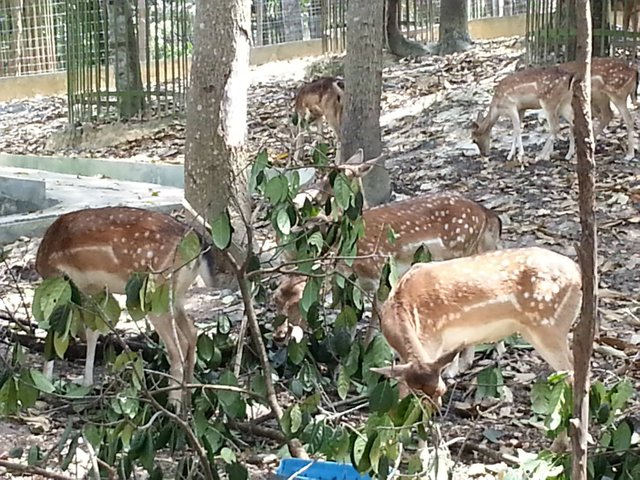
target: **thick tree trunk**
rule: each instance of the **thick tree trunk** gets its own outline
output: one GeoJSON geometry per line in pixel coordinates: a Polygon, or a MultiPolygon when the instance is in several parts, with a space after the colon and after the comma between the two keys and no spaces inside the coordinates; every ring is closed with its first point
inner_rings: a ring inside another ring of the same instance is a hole
{"type": "MultiPolygon", "coordinates": [[[[366,0],[349,0],[347,14],[347,52],[344,70],[346,87],[342,123],[341,146],[343,162],[356,153],[359,148],[363,148],[365,160],[380,156],[382,149],[380,121],[380,110],[382,83],[383,6],[383,2],[366,0]]],[[[364,199],[370,207],[389,201],[391,191],[389,175],[381,159],[378,167],[374,168],[362,179],[364,199]]]]}
{"type": "Polygon", "coordinates": [[[288,42],[303,40],[302,19],[302,14],[299,0],[282,0],[281,7],[282,5],[282,13],[284,21],[284,27],[285,41],[288,42]]]}
{"type": "Polygon", "coordinates": [[[443,55],[449,54],[466,50],[470,47],[471,43],[468,27],[467,0],[442,0],[440,7],[440,16],[439,39],[437,50],[438,54],[443,55]]]}
{"type": "Polygon", "coordinates": [[[415,57],[424,55],[428,52],[423,46],[416,42],[406,39],[400,30],[398,21],[399,9],[399,0],[388,0],[386,12],[386,25],[387,41],[390,52],[400,57],[415,57]]]}
{"type": "Polygon", "coordinates": [[[116,89],[118,93],[118,103],[120,119],[128,119],[141,113],[144,108],[144,94],[141,73],[138,46],[133,19],[133,10],[129,0],[114,0],[109,3],[110,33],[110,39],[112,50],[116,89]]]}
{"type": "Polygon", "coordinates": [[[249,219],[249,199],[247,185],[248,160],[245,149],[247,133],[247,94],[249,85],[250,19],[250,0],[230,0],[224,9],[214,2],[202,0],[197,3],[196,23],[189,93],[187,103],[185,161],[185,196],[197,212],[210,222],[228,207],[236,234],[233,239],[237,245],[244,245],[246,232],[243,219],[249,219]]]}
{"type": "Polygon", "coordinates": [[[597,233],[595,215],[595,174],[594,143],[591,116],[591,96],[590,79],[592,30],[590,4],[590,0],[576,0],[577,48],[577,80],[574,84],[572,105],[575,113],[575,134],[578,164],[577,169],[579,188],[579,205],[582,230],[581,235],[581,243],[578,251],[582,273],[583,290],[582,310],[579,322],[575,329],[573,341],[574,359],[574,412],[571,431],[573,455],[572,480],[587,480],[587,438],[589,422],[589,403],[590,365],[594,336],[596,331],[597,301],[597,233]]]}

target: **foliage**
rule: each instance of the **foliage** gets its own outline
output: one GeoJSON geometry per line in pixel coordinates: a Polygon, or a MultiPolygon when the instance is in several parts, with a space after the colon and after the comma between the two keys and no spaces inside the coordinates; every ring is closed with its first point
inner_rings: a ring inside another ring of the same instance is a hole
{"type": "MultiPolygon", "coordinates": [[[[262,251],[246,264],[244,274],[250,283],[253,303],[263,303],[272,285],[273,262],[285,255],[283,270],[308,277],[299,310],[309,327],[300,340],[282,346],[271,341],[273,326],[264,321],[261,326],[272,371],[270,380],[264,377],[257,354],[249,348],[243,352],[239,371],[235,368],[239,332],[231,320],[223,314],[198,336],[195,381],[190,410],[177,417],[167,403],[166,358],[161,348],[144,356],[121,344],[121,352],[109,346],[104,354],[111,373],[98,396],[89,396],[90,389],[59,380],[52,383],[37,370],[26,368],[24,348],[16,344],[11,361],[0,377],[0,412],[6,415],[34,405],[39,395],[52,395],[70,404],[83,420],[81,429],[68,429],[60,443],[71,445],[67,450],[15,452],[35,465],[45,465],[55,453],[61,466],[68,466],[83,441],[90,443],[101,462],[101,475],[107,477],[109,464],[120,478],[132,478],[135,469],[145,469],[151,478],[207,476],[205,463],[213,477],[247,478],[238,437],[253,407],[267,404],[267,380],[276,383],[285,414],[275,426],[288,439],[299,439],[311,457],[351,463],[359,470],[385,478],[393,469],[409,474],[425,473],[416,445],[417,439],[432,441],[432,407],[413,394],[400,401],[397,383],[369,371],[392,361],[392,350],[380,334],[365,346],[358,327],[364,317],[366,299],[355,275],[344,268],[357,253],[357,241],[365,233],[361,217],[362,197],[357,181],[327,163],[325,144],[310,159],[327,179],[331,194],[318,201],[307,198],[297,208],[295,200],[303,189],[298,171],[273,168],[265,151],[258,153],[250,175],[250,188],[265,220],[276,231],[279,243],[268,260],[262,251]],[[351,412],[365,408],[369,413],[363,424],[351,421],[351,412]],[[171,472],[158,460],[168,456],[177,460],[171,472]],[[350,406],[345,410],[338,407],[341,402],[350,406]],[[324,302],[330,291],[331,303],[324,302]]],[[[32,310],[41,327],[47,330],[47,352],[50,357],[63,355],[84,324],[111,333],[122,312],[114,297],[108,293],[86,298],[67,278],[45,280],[37,290],[32,310]]],[[[598,452],[590,464],[591,478],[628,478],[622,474],[638,473],[637,440],[623,410],[632,392],[627,381],[608,389],[596,383],[591,391],[592,415],[600,428],[598,452]]],[[[553,438],[567,428],[572,409],[571,390],[559,374],[532,388],[532,410],[539,425],[553,438]]],[[[145,273],[135,273],[128,282],[126,307],[131,318],[140,319],[148,313],[166,312],[171,306],[170,290],[145,273]]],[[[545,453],[529,457],[521,453],[522,467],[507,472],[504,478],[564,478],[568,457],[545,453]]],[[[500,369],[488,368],[479,374],[476,401],[486,396],[501,396],[504,388],[500,369]]],[[[229,247],[233,231],[227,211],[212,222],[211,241],[221,249],[229,247]]],[[[397,277],[393,260],[388,259],[376,296],[384,301],[397,277]]],[[[199,253],[199,242],[187,236],[179,247],[182,258],[193,258],[199,253]]],[[[431,261],[427,250],[417,249],[414,262],[431,261]]],[[[393,242],[394,232],[388,231],[388,238],[393,242]]]]}

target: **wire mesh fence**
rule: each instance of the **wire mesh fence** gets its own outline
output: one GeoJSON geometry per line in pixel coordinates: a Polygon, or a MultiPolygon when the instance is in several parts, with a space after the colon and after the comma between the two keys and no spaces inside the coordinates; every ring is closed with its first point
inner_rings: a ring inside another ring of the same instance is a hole
{"type": "MultiPolygon", "coordinates": [[[[529,0],[526,27],[526,43],[529,62],[533,64],[547,64],[574,60],[576,55],[576,20],[574,10],[570,2],[563,0],[550,0],[543,2],[529,0]]],[[[637,0],[596,0],[591,3],[593,30],[593,56],[618,56],[630,59],[637,59],[640,45],[640,33],[638,29],[638,18],[639,14],[637,0]]]]}
{"type": "Polygon", "coordinates": [[[65,7],[64,0],[0,0],[0,76],[14,76],[44,73],[65,70],[65,7]]]}

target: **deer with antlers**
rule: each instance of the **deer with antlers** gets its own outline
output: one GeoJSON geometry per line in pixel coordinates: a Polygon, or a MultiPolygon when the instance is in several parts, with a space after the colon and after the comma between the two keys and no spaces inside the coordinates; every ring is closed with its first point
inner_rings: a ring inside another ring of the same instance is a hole
{"type": "MultiPolygon", "coordinates": [[[[472,139],[484,157],[489,155],[491,131],[500,117],[504,115],[511,119],[513,130],[512,146],[506,159],[511,160],[516,154],[521,163],[524,156],[524,150],[522,142],[522,120],[524,112],[531,109],[544,109],[551,133],[537,159],[549,159],[553,151],[555,141],[560,129],[560,116],[566,119],[572,128],[573,120],[573,112],[571,104],[573,73],[556,67],[546,67],[544,68],[530,68],[512,73],[501,80],[497,85],[486,117],[479,113],[477,119],[471,123],[472,139]]],[[[569,137],[570,144],[566,159],[572,158],[575,148],[573,133],[569,137]]]]}
{"type": "MultiPolygon", "coordinates": [[[[303,133],[304,124],[316,125],[317,133],[321,131],[323,120],[327,121],[337,140],[339,149],[342,112],[342,101],[344,94],[344,80],[338,77],[322,77],[302,86],[297,92],[294,99],[294,119],[297,126],[294,147],[294,160],[298,161],[302,153],[303,133]]],[[[340,158],[338,150],[335,158],[340,158]]]]}
{"type": "MultiPolygon", "coordinates": [[[[592,57],[591,72],[592,110],[594,115],[598,120],[594,129],[594,137],[597,138],[611,121],[614,116],[609,103],[613,103],[622,117],[627,129],[627,150],[626,159],[634,158],[635,148],[634,122],[627,104],[630,97],[635,103],[639,77],[637,69],[630,66],[625,60],[607,57],[592,57]]],[[[569,62],[558,66],[562,69],[574,74],[577,68],[577,62],[569,62]]]]}
{"type": "MultiPolygon", "coordinates": [[[[195,358],[197,330],[184,311],[185,294],[199,274],[208,286],[232,284],[231,272],[221,254],[199,234],[202,251],[195,259],[183,258],[178,247],[192,228],[163,213],[130,207],[107,207],[75,211],[61,216],[47,229],[37,252],[36,269],[43,278],[66,275],[85,295],[93,295],[106,289],[109,293],[124,294],[128,280],[134,272],[148,272],[157,285],[170,281],[171,300],[169,312],[161,315],[148,315],[149,319],[167,349],[171,375],[170,386],[179,386],[192,380],[195,358]]],[[[93,384],[94,359],[99,333],[86,329],[87,349],[83,384],[89,386],[93,384]]],[[[181,391],[175,388],[169,394],[169,402],[180,409],[181,391]]]]}
{"type": "Polygon", "coordinates": [[[519,332],[556,371],[572,371],[572,359],[568,341],[568,334],[580,310],[582,294],[580,269],[576,263],[568,257],[543,248],[531,247],[500,250],[452,260],[414,265],[396,284],[382,308],[381,325],[384,336],[403,362],[395,366],[371,369],[376,372],[400,381],[401,395],[406,396],[411,389],[423,392],[438,404],[446,389],[440,372],[461,350],[477,344],[496,341],[519,332]]]}
{"type": "MultiPolygon", "coordinates": [[[[422,246],[430,252],[433,260],[444,260],[496,249],[501,235],[502,224],[498,214],[480,204],[455,193],[441,193],[417,197],[364,210],[362,216],[365,228],[364,235],[357,243],[357,256],[354,260],[351,268],[356,274],[361,287],[367,292],[373,293],[372,317],[364,342],[369,343],[377,326],[378,306],[376,291],[386,259],[391,255],[395,258],[398,275],[403,275],[411,266],[415,252],[422,246]],[[389,237],[389,231],[393,231],[393,242],[389,237]]],[[[286,315],[288,319],[277,328],[274,334],[275,341],[285,341],[291,326],[305,326],[302,321],[299,304],[306,284],[306,277],[295,275],[285,279],[273,295],[277,313],[286,315]]],[[[473,358],[473,348],[464,354],[464,364],[470,364],[473,358]]]]}

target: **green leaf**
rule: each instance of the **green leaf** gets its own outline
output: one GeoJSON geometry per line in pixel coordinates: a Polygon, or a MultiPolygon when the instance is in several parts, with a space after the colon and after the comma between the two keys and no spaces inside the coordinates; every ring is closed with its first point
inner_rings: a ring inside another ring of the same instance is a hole
{"type": "Polygon", "coordinates": [[[286,199],[289,192],[288,189],[288,182],[285,176],[281,175],[276,175],[270,179],[267,183],[265,187],[265,194],[269,200],[273,205],[277,204],[286,199]]]}
{"type": "Polygon", "coordinates": [[[614,431],[612,441],[613,448],[618,452],[622,452],[629,449],[631,445],[631,439],[632,433],[631,429],[629,425],[626,421],[622,421],[618,426],[616,430],[614,431]]]}
{"type": "Polygon", "coordinates": [[[69,335],[61,336],[57,334],[54,334],[53,341],[54,349],[59,358],[64,358],[64,355],[68,347],[69,343],[69,335]]]}
{"type": "Polygon", "coordinates": [[[262,182],[264,179],[264,170],[269,164],[268,158],[268,154],[266,149],[262,149],[258,154],[254,163],[252,167],[250,178],[250,183],[249,188],[251,192],[255,192],[257,188],[262,182]]]}
{"type": "Polygon", "coordinates": [[[55,388],[48,378],[38,369],[30,369],[29,373],[35,387],[39,390],[45,393],[51,393],[55,391],[55,388]]]}
{"type": "Polygon", "coordinates": [[[40,447],[38,445],[34,445],[29,449],[27,457],[27,464],[31,466],[36,465],[40,461],[41,457],[40,447]]]}
{"type": "Polygon", "coordinates": [[[36,289],[39,293],[34,298],[34,302],[37,300],[39,304],[37,308],[34,306],[34,316],[37,312],[45,321],[48,320],[55,308],[61,305],[65,305],[70,302],[72,293],[70,282],[62,277],[51,277],[44,280],[40,286],[36,289]]]}
{"type": "Polygon", "coordinates": [[[129,278],[125,288],[126,298],[126,305],[128,313],[135,322],[145,317],[144,306],[140,301],[141,293],[145,287],[148,276],[149,274],[137,272],[132,274],[129,278]]]}
{"type": "Polygon", "coordinates": [[[350,378],[348,374],[344,365],[340,365],[339,370],[337,381],[337,392],[340,398],[343,400],[347,397],[350,385],[350,378]]]}
{"type": "MultiPolygon", "coordinates": [[[[353,329],[357,324],[357,316],[355,311],[350,305],[346,305],[336,318],[334,328],[343,328],[349,331],[353,329]]],[[[359,290],[355,289],[354,293],[359,290]]]]}
{"type": "Polygon", "coordinates": [[[223,250],[227,248],[230,245],[232,237],[233,229],[228,211],[225,208],[215,219],[212,224],[212,239],[214,244],[218,249],[223,250]]]}
{"type": "Polygon", "coordinates": [[[370,395],[369,401],[370,403],[370,409],[375,412],[382,413],[388,412],[398,401],[398,391],[390,386],[390,382],[386,380],[376,385],[370,395]]]}
{"type": "Polygon", "coordinates": [[[235,462],[236,460],[236,456],[234,452],[229,448],[228,447],[224,447],[220,452],[220,456],[223,460],[225,463],[230,464],[235,462]]]}
{"type": "Polygon", "coordinates": [[[291,231],[291,222],[288,214],[285,207],[277,211],[276,218],[276,224],[278,231],[284,235],[288,235],[291,231]]]}
{"type": "Polygon", "coordinates": [[[355,341],[351,346],[348,357],[344,363],[345,372],[346,372],[348,376],[353,376],[358,370],[360,363],[360,355],[361,351],[360,344],[355,341]]]}
{"type": "Polygon", "coordinates": [[[200,255],[202,248],[199,235],[193,231],[189,231],[182,239],[180,243],[177,248],[182,261],[182,262],[186,264],[191,262],[196,259],[200,255]]]}
{"type": "Polygon", "coordinates": [[[321,233],[319,232],[314,232],[314,233],[310,235],[307,241],[308,245],[315,247],[316,251],[315,254],[320,254],[322,251],[324,244],[324,239],[321,233]]]}
{"type": "Polygon", "coordinates": [[[294,404],[290,409],[291,429],[291,433],[294,434],[299,431],[302,424],[302,413],[298,404],[294,404]]]}
{"type": "Polygon", "coordinates": [[[302,342],[290,341],[287,346],[288,358],[296,365],[300,365],[303,361],[306,356],[308,349],[307,343],[303,341],[302,342]]]}
{"type": "Polygon", "coordinates": [[[151,313],[155,315],[162,315],[168,313],[170,309],[170,296],[171,294],[169,282],[165,282],[157,286],[151,297],[151,313]]]}
{"type": "Polygon", "coordinates": [[[229,480],[248,480],[248,472],[245,466],[237,462],[235,462],[226,466],[226,471],[228,475],[229,480]]]}
{"type": "MultiPolygon", "coordinates": [[[[241,418],[245,416],[246,405],[239,392],[229,391],[219,391],[217,394],[221,405],[226,414],[233,418],[241,418]]],[[[218,383],[221,385],[238,386],[238,381],[231,371],[227,370],[221,376],[218,383]]]]}
{"type": "Polygon", "coordinates": [[[346,210],[349,206],[351,195],[351,188],[349,182],[347,178],[343,173],[339,173],[336,177],[333,186],[334,196],[340,208],[346,210]]]}
{"type": "Polygon", "coordinates": [[[300,304],[303,312],[308,312],[310,308],[314,303],[319,302],[319,296],[320,286],[319,282],[317,278],[310,278],[308,282],[307,282],[303,291],[303,295],[300,304]]]}

